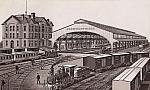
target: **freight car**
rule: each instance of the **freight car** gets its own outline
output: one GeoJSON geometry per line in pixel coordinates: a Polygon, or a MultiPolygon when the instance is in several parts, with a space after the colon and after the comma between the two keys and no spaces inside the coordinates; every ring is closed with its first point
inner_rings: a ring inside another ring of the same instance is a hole
{"type": "Polygon", "coordinates": [[[94,55],[92,54],[85,57],[83,57],[83,66],[85,66],[95,70],[98,69],[102,69],[100,70],[104,71],[108,69],[111,69],[116,68],[122,66],[130,65],[138,60],[139,58],[144,57],[149,57],[149,53],[145,52],[131,52],[123,53],[125,52],[120,52],[118,53],[106,54],[94,55]]]}
{"type": "Polygon", "coordinates": [[[145,77],[147,72],[150,70],[150,58],[143,57],[145,58],[140,58],[140,59],[130,66],[130,68],[140,68],[140,75],[141,73],[140,77],[141,75],[141,80],[144,80],[145,77]]]}
{"type": "Polygon", "coordinates": [[[113,78],[112,85],[112,90],[120,90],[121,87],[122,89],[123,90],[139,90],[141,85],[145,78],[145,77],[149,71],[150,69],[150,63],[149,65],[150,61],[150,58],[144,57],[145,58],[141,58],[133,64],[127,69],[119,75],[114,79],[113,78]]]}
{"type": "Polygon", "coordinates": [[[130,68],[128,69],[127,69],[119,75],[114,79],[113,78],[112,85],[112,90],[121,90],[119,89],[124,90],[139,90],[141,84],[140,77],[140,69],[138,68],[130,68]]]}

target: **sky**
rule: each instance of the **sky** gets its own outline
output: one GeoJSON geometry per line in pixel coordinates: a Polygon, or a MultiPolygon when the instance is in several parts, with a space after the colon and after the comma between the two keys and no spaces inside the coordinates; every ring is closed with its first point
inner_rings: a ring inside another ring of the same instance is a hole
{"type": "MultiPolygon", "coordinates": [[[[150,41],[150,0],[27,0],[28,2],[27,7],[28,5],[28,14],[35,12],[37,17],[38,16],[43,16],[50,19],[53,23],[54,25],[54,29],[52,30],[56,30],[71,24],[76,20],[80,19],[84,19],[92,21],[99,23],[108,25],[136,32],[137,33],[147,37],[150,41]]],[[[26,0],[0,0],[0,24],[2,24],[10,15],[14,15],[21,14],[25,13],[26,0]]],[[[2,40],[2,26],[0,26],[0,40],[2,40]]]]}

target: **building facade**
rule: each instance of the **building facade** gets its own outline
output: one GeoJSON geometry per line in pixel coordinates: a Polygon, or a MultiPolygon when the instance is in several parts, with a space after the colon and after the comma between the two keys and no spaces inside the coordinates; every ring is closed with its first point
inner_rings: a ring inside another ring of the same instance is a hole
{"type": "Polygon", "coordinates": [[[94,48],[107,49],[112,51],[116,51],[128,48],[135,47],[141,45],[149,44],[148,43],[148,41],[145,36],[140,35],[134,32],[118,28],[102,24],[86,20],[82,19],[78,19],[80,20],[73,21],[75,22],[72,24],[57,30],[53,32],[52,38],[52,42],[56,42],[58,45],[58,50],[70,50],[88,48],[94,48]]]}
{"type": "Polygon", "coordinates": [[[46,17],[39,17],[34,14],[36,13],[31,13],[31,15],[24,14],[18,15],[12,15],[6,20],[2,23],[2,34],[3,48],[18,48],[35,47],[51,47],[51,42],[52,41],[48,40],[52,38],[52,32],[53,24],[50,20],[45,18],[46,17]]]}

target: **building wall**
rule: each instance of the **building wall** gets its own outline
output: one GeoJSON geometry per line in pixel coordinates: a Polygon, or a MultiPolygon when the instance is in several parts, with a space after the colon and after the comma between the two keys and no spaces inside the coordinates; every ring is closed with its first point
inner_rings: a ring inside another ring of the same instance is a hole
{"type": "MultiPolygon", "coordinates": [[[[43,47],[43,46],[47,47],[51,47],[51,41],[48,39],[52,38],[52,26],[45,24],[47,23],[42,22],[38,24],[36,22],[36,24],[30,21],[31,22],[24,22],[20,23],[18,20],[13,17],[12,17],[4,24],[2,24],[2,34],[3,48],[17,48],[34,47],[43,47]],[[11,41],[15,43],[14,44],[13,47],[11,47],[11,41]]],[[[23,17],[22,18],[23,20],[23,17]]]]}

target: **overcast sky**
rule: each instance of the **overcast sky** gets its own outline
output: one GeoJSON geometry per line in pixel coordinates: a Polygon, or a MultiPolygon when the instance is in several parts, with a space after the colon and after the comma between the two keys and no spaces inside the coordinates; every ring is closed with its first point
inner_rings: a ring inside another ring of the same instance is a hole
{"type": "MultiPolygon", "coordinates": [[[[28,14],[35,12],[37,16],[43,16],[50,19],[53,23],[55,26],[54,25],[54,30],[56,30],[63,27],[73,23],[73,21],[74,21],[81,18],[89,20],[108,25],[113,26],[120,28],[129,30],[145,36],[150,40],[150,0],[28,0],[28,14]]],[[[25,12],[25,1],[27,0],[0,0],[0,23],[2,23],[11,15],[21,14],[25,12]]],[[[0,36],[2,36],[1,33],[0,31],[0,36]]],[[[2,31],[1,26],[0,29],[2,31]]]]}

